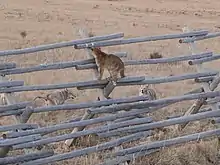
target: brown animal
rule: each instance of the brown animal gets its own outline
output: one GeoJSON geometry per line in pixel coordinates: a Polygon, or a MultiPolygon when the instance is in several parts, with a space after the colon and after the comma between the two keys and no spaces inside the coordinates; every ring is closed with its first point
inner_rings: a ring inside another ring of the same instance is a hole
{"type": "Polygon", "coordinates": [[[71,99],[75,99],[76,97],[76,95],[75,95],[70,91],[66,88],[67,89],[55,91],[46,95],[45,97],[41,96],[39,96],[35,97],[33,101],[34,101],[39,98],[40,99],[44,99],[45,101],[46,106],[53,105],[59,105],[64,104],[66,100],[71,99]]]}
{"type": "Polygon", "coordinates": [[[125,72],[124,74],[125,69],[123,61],[118,57],[117,56],[112,54],[108,54],[100,50],[102,49],[98,48],[90,48],[92,51],[96,62],[97,68],[98,66],[99,75],[98,80],[101,80],[104,72],[104,69],[107,69],[110,75],[110,77],[106,79],[112,81],[115,86],[116,84],[116,82],[118,78],[118,75],[119,73],[121,78],[125,77],[125,72]]]}

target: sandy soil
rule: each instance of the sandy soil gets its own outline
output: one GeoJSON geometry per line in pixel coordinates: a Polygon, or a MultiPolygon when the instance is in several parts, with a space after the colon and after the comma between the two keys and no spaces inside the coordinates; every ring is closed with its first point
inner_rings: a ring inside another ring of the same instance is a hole
{"type": "MultiPolygon", "coordinates": [[[[147,36],[174,33],[180,33],[183,26],[186,25],[193,29],[207,29],[214,32],[219,30],[220,26],[219,20],[220,12],[220,1],[214,0],[206,0],[202,1],[192,0],[156,0],[71,0],[40,0],[36,1],[22,0],[17,1],[13,0],[1,0],[0,5],[0,50],[22,48],[51,43],[71,40],[79,38],[78,29],[84,26],[97,35],[101,35],[119,32],[124,32],[126,38],[140,36],[147,36]],[[24,39],[20,36],[22,31],[26,31],[27,35],[24,39]]],[[[192,143],[180,147],[165,149],[158,153],[148,157],[143,157],[137,160],[134,164],[139,165],[149,164],[162,165],[170,164],[181,165],[209,165],[218,163],[216,140],[210,142],[192,143]]],[[[169,57],[187,54],[189,51],[187,45],[180,45],[177,40],[162,41],[109,47],[102,48],[106,52],[125,51],[129,52],[127,59],[144,59],[149,58],[149,54],[154,51],[162,53],[163,57],[169,57]]],[[[12,62],[16,62],[18,66],[25,67],[44,63],[48,63],[81,59],[87,59],[85,51],[69,48],[59,49],[23,55],[7,57],[1,57],[2,62],[8,61],[12,62]]],[[[9,76],[13,79],[25,81],[25,85],[57,83],[91,80],[91,70],[77,72],[73,69],[65,69],[67,70],[46,71],[27,74],[9,76]]],[[[157,76],[178,75],[195,72],[197,70],[186,63],[180,63],[171,65],[155,65],[133,66],[126,67],[126,75],[136,75],[157,76]]],[[[191,80],[166,84],[160,84],[153,86],[157,91],[160,98],[165,97],[184,94],[186,92],[199,86],[191,80]]],[[[38,123],[43,126],[62,122],[71,118],[72,115],[77,116],[83,115],[83,110],[76,111],[65,111],[53,113],[46,117],[44,113],[34,114],[28,122],[38,123]]],[[[156,121],[162,119],[169,115],[174,115],[183,114],[190,106],[192,102],[182,102],[159,111],[152,114],[156,121]]],[[[201,122],[194,122],[188,126],[186,130],[180,133],[172,130],[166,136],[160,138],[170,138],[178,135],[207,130],[212,127],[205,121],[201,122]]],[[[59,164],[75,164],[80,165],[95,164],[103,160],[96,153],[89,156],[56,163],[59,164]]],[[[211,50],[218,54],[220,49],[219,44],[219,38],[198,42],[197,46],[198,52],[207,50],[211,50]]],[[[72,89],[79,96],[73,103],[92,101],[100,95],[96,90],[79,91],[72,89]]],[[[130,96],[138,94],[138,86],[130,87],[119,87],[110,95],[114,98],[130,96]]],[[[49,91],[39,91],[37,92],[24,92],[15,94],[19,101],[27,100],[31,100],[37,95],[44,94],[49,91]]],[[[83,138],[79,146],[72,147],[68,150],[97,144],[91,139],[83,138]]],[[[67,151],[62,143],[56,143],[53,147],[58,154],[67,151]]],[[[13,118],[1,118],[0,125],[14,123],[13,118]]],[[[206,68],[218,69],[217,61],[205,65],[206,68]]]]}

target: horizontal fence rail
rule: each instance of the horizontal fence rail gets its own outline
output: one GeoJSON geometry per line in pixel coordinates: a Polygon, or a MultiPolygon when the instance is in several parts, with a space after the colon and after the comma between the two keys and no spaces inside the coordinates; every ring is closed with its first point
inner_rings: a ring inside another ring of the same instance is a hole
{"type": "Polygon", "coordinates": [[[28,154],[15,156],[0,158],[0,165],[14,164],[19,163],[23,163],[28,161],[32,161],[38,159],[49,157],[54,155],[54,153],[51,149],[51,151],[42,151],[28,154]]]}
{"type": "Polygon", "coordinates": [[[202,64],[202,63],[209,62],[211,61],[220,59],[220,55],[218,54],[219,55],[210,56],[212,57],[207,57],[199,59],[192,60],[188,62],[190,66],[191,65],[202,64]]]}
{"type": "Polygon", "coordinates": [[[31,102],[27,101],[25,102],[21,102],[9,105],[0,105],[0,113],[8,111],[16,110],[26,108],[26,106],[31,105],[31,102]]]}
{"type": "Polygon", "coordinates": [[[31,124],[24,123],[20,124],[10,125],[0,126],[0,132],[11,131],[13,131],[14,129],[14,131],[18,129],[33,129],[38,128],[38,124],[31,124]]]}
{"type": "MultiPolygon", "coordinates": [[[[107,85],[108,81],[106,80],[96,81],[98,80],[91,80],[93,81],[83,82],[76,82],[70,83],[58,84],[42,85],[24,86],[23,87],[23,88],[16,87],[5,89],[0,89],[0,93],[20,92],[24,91],[28,91],[45,90],[51,90],[58,89],[71,88],[78,87],[82,86],[87,83],[90,84],[104,84],[101,86],[107,85]]],[[[144,76],[141,76],[137,77],[126,77],[118,81],[126,83],[127,82],[136,82],[144,80],[145,78],[144,76]]],[[[214,72],[210,73],[202,73],[202,76],[209,76],[210,74],[213,75],[217,74],[217,72],[214,72]]]]}
{"type": "Polygon", "coordinates": [[[135,43],[146,42],[153,41],[166,40],[171,39],[184,38],[186,37],[201,36],[209,34],[207,30],[202,30],[200,31],[190,32],[186,33],[176,34],[171,34],[163,35],[153,36],[139,37],[126,39],[122,39],[107,41],[108,42],[103,41],[90,43],[80,44],[76,44],[74,45],[75,49],[82,49],[92,47],[99,47],[110,46],[119,45],[135,43]]]}
{"type": "Polygon", "coordinates": [[[207,76],[209,77],[196,78],[195,77],[195,82],[199,83],[212,81],[215,77],[213,76],[207,76]]]}
{"type": "MultiPolygon", "coordinates": [[[[137,85],[154,84],[158,84],[172,82],[185,80],[198,78],[203,77],[211,76],[215,76],[218,72],[202,72],[200,73],[191,73],[180,75],[174,76],[156,77],[145,77],[145,79],[141,81],[137,82],[123,82],[124,78],[118,80],[117,82],[117,86],[128,86],[137,85]]],[[[88,89],[102,88],[107,84],[106,82],[104,86],[104,82],[105,81],[101,81],[103,84],[99,82],[100,83],[94,84],[91,82],[84,82],[84,84],[82,85],[77,86],[77,89],[81,90],[88,89]]],[[[130,78],[132,78],[131,76],[130,78]]],[[[1,93],[1,89],[0,91],[1,93]]]]}
{"type": "Polygon", "coordinates": [[[100,134],[99,132],[99,136],[102,137],[116,136],[121,134],[124,132],[128,133],[130,131],[136,130],[137,132],[142,131],[146,131],[157,128],[160,128],[177,124],[187,123],[185,122],[193,121],[210,118],[214,117],[218,117],[220,116],[220,112],[218,111],[209,111],[207,112],[202,112],[197,114],[193,114],[188,116],[184,116],[176,118],[174,118],[162,121],[155,122],[147,124],[139,124],[141,125],[127,127],[119,128],[118,129],[107,132],[102,133],[100,134]]]}
{"type": "Polygon", "coordinates": [[[215,32],[217,33],[210,33],[205,36],[201,36],[189,38],[180,39],[179,42],[180,43],[190,43],[196,41],[208,39],[218,37],[220,36],[220,32],[215,32]]]}
{"type": "Polygon", "coordinates": [[[24,81],[9,81],[5,82],[0,82],[0,88],[6,88],[19,86],[23,86],[24,85],[24,81]]]}
{"type": "Polygon", "coordinates": [[[88,111],[88,113],[93,114],[105,113],[109,113],[116,112],[122,110],[128,110],[136,108],[137,109],[145,108],[155,106],[166,104],[172,104],[183,101],[192,100],[203,98],[210,98],[218,96],[220,96],[220,91],[216,91],[214,92],[209,92],[203,93],[191,94],[179,96],[169,97],[161,99],[149,101],[140,102],[134,103],[130,103],[117,105],[113,105],[105,107],[97,108],[90,108],[88,111]]]}
{"type": "MultiPolygon", "coordinates": [[[[61,62],[45,64],[41,64],[37,66],[33,66],[24,68],[16,68],[10,69],[0,70],[0,75],[8,75],[17,74],[28,73],[41,71],[48,70],[64,69],[71,68],[75,67],[79,65],[83,65],[93,63],[95,63],[95,60],[93,59],[87,59],[85,60],[80,60],[68,62],[61,62]]],[[[112,54],[114,54],[118,56],[119,57],[126,57],[127,55],[127,53],[125,52],[116,52],[112,54]]],[[[206,57],[210,56],[211,55],[207,54],[206,57]]],[[[204,56],[205,58],[205,55],[204,56]]]]}
{"type": "MultiPolygon", "coordinates": [[[[202,53],[193,55],[189,55],[174,57],[167,58],[153,59],[134,60],[123,61],[125,65],[125,66],[130,65],[138,65],[151,64],[155,64],[168,63],[184,61],[189,60],[198,59],[208,57],[210,57],[214,54],[211,52],[206,52],[202,53]]],[[[79,64],[81,65],[77,65],[76,68],[78,70],[92,69],[97,67],[96,64],[79,64]]]]}
{"type": "Polygon", "coordinates": [[[118,156],[123,156],[127,154],[136,153],[140,151],[148,150],[153,149],[159,148],[166,147],[179,144],[184,143],[191,141],[195,141],[206,138],[214,136],[219,136],[220,134],[220,129],[213,129],[215,130],[211,130],[204,132],[196,133],[194,134],[182,136],[171,139],[159,141],[153,142],[149,144],[143,145],[138,146],[126,149],[124,149],[115,153],[111,154],[109,154],[109,157],[118,156]]]}
{"type": "Polygon", "coordinates": [[[0,64],[0,70],[9,69],[16,68],[16,63],[3,63],[5,64],[0,64]]]}
{"type": "Polygon", "coordinates": [[[12,138],[13,139],[8,139],[0,140],[0,147],[3,147],[10,146],[23,143],[28,142],[29,142],[41,139],[41,135],[39,135],[35,134],[37,135],[32,135],[28,136],[20,137],[14,139],[12,138]]]}
{"type": "MultiPolygon", "coordinates": [[[[75,104],[66,104],[51,106],[48,107],[48,106],[39,107],[32,109],[33,114],[34,113],[45,112],[46,109],[46,111],[50,111],[65,110],[63,109],[68,110],[80,109],[92,107],[96,107],[108,105],[114,104],[118,104],[131,102],[135,102],[140,101],[149,100],[149,97],[147,96],[135,96],[137,97],[132,97],[116,99],[111,99],[100,101],[96,101],[83,103],[75,104]]],[[[17,110],[9,111],[2,113],[0,113],[0,117],[5,116],[13,115],[17,115],[22,113],[27,109],[21,109],[17,110]]]]}
{"type": "Polygon", "coordinates": [[[40,165],[44,163],[51,163],[57,161],[65,160],[66,159],[70,159],[76,157],[82,156],[95,152],[101,151],[115,147],[121,145],[121,144],[130,142],[135,141],[144,137],[145,137],[149,136],[149,132],[140,132],[142,133],[138,133],[131,135],[130,135],[116,139],[112,140],[112,141],[100,144],[99,145],[77,150],[67,153],[55,155],[52,157],[48,157],[46,160],[45,158],[40,160],[41,159],[34,161],[25,163],[27,164],[25,165],[29,165],[30,163],[34,163],[34,165],[40,165]]]}
{"type": "MultiPolygon", "coordinates": [[[[171,82],[185,80],[189,79],[193,79],[201,77],[212,76],[213,76],[219,73],[217,72],[203,72],[199,73],[191,73],[178,76],[170,76],[155,78],[150,78],[142,76],[138,77],[128,77],[122,78],[117,81],[117,86],[124,86],[135,85],[154,84],[166,83],[171,82]]],[[[20,92],[25,91],[47,90],[61,89],[68,88],[73,88],[77,87],[79,89],[88,89],[103,88],[107,85],[108,81],[106,80],[96,81],[98,80],[91,80],[93,81],[81,82],[77,82],[61,84],[38,85],[26,86],[17,87],[13,87],[6,89],[0,89],[0,93],[20,92]]]]}
{"type": "Polygon", "coordinates": [[[145,118],[140,120],[138,119],[134,119],[129,121],[125,121],[120,123],[112,124],[110,126],[106,125],[107,126],[101,126],[94,129],[89,129],[84,131],[80,131],[73,133],[67,134],[51,137],[45,138],[41,140],[37,140],[30,142],[25,143],[12,146],[14,150],[15,149],[18,149],[29,148],[46,144],[48,144],[74,138],[79,137],[85,136],[90,134],[99,133],[114,129],[121,128],[127,126],[137,125],[139,124],[148,123],[152,121],[152,119],[150,118],[145,118]]]}
{"type": "Polygon", "coordinates": [[[124,37],[124,33],[117,33],[113,34],[100,36],[97,36],[84,39],[74,40],[66,42],[57,43],[45,45],[42,45],[30,48],[20,49],[12,50],[8,50],[0,51],[0,56],[18,55],[28,53],[32,53],[42,51],[53,49],[59,48],[72,46],[76,44],[81,44],[91,42],[107,40],[109,40],[124,37]]]}

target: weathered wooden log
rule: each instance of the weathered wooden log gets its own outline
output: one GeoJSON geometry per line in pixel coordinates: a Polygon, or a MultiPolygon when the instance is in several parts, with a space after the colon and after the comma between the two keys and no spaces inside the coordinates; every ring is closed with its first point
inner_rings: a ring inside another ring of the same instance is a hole
{"type": "MultiPolygon", "coordinates": [[[[79,87],[84,86],[88,84],[89,85],[101,85],[101,88],[105,87],[107,85],[108,81],[106,80],[96,81],[98,80],[91,80],[93,81],[81,82],[76,82],[60,84],[41,85],[26,86],[18,87],[13,87],[4,89],[0,89],[0,93],[6,93],[17,92],[28,91],[45,90],[63,89],[66,88],[79,87]]],[[[141,76],[137,77],[128,77],[122,78],[118,81],[123,83],[132,82],[138,82],[145,79],[144,78],[143,76],[139,77],[141,76]]],[[[195,77],[206,75],[214,75],[217,73],[213,72],[211,73],[202,73],[195,77]]]]}
{"type": "Polygon", "coordinates": [[[82,156],[95,152],[101,151],[114,147],[121,145],[121,144],[130,142],[135,141],[141,138],[149,136],[149,132],[143,132],[131,135],[130,135],[116,139],[112,140],[113,141],[103,143],[96,146],[94,146],[82,149],[72,151],[67,153],[59,154],[47,158],[35,160],[30,162],[27,162],[21,165],[41,165],[46,163],[50,163],[72,158],[82,156]]]}
{"type": "MultiPolygon", "coordinates": [[[[121,82],[126,80],[124,79],[126,78],[120,79],[118,80],[117,85],[118,86],[126,86],[137,85],[154,84],[158,84],[172,82],[185,80],[198,78],[201,77],[213,76],[219,73],[217,72],[202,72],[200,73],[192,73],[181,75],[174,76],[156,77],[145,77],[145,80],[140,81],[136,82],[121,82]]],[[[101,83],[92,83],[94,84],[88,83],[86,81],[86,83],[78,85],[77,88],[79,90],[92,89],[99,88],[103,88],[104,85],[101,85],[101,83]]],[[[132,77],[127,77],[127,79],[131,78],[132,77]]],[[[1,89],[0,91],[1,93],[1,89]]]]}
{"type": "Polygon", "coordinates": [[[181,39],[180,38],[179,43],[190,43],[196,41],[207,39],[216,37],[220,36],[220,32],[216,32],[214,33],[210,33],[204,36],[200,36],[188,38],[181,39]]]}
{"type": "Polygon", "coordinates": [[[192,100],[200,98],[210,98],[218,96],[220,96],[220,91],[215,91],[217,92],[210,92],[194,94],[178,96],[171,97],[160,99],[147,101],[134,103],[130,103],[117,105],[113,105],[106,107],[95,108],[89,109],[89,113],[93,114],[104,113],[109,113],[116,112],[122,110],[129,110],[134,108],[138,108],[138,109],[150,107],[160,105],[166,104],[170,104],[174,103],[188,100],[192,100]]]}
{"type": "MultiPolygon", "coordinates": [[[[14,87],[4,89],[0,89],[0,93],[20,92],[25,91],[47,90],[60,89],[76,87],[79,89],[89,89],[102,88],[106,86],[108,82],[107,80],[102,80],[100,81],[95,80],[84,82],[77,82],[61,84],[40,85],[14,87]]],[[[184,80],[197,78],[201,77],[212,76],[217,74],[219,72],[204,72],[200,73],[192,73],[179,76],[171,76],[155,78],[144,78],[143,76],[141,77],[128,77],[122,78],[117,81],[117,86],[139,85],[150,84],[166,83],[171,82],[184,80]]]]}
{"type": "Polygon", "coordinates": [[[15,115],[19,116],[20,115],[26,110],[24,109],[20,109],[16,110],[11,110],[0,113],[0,117],[8,116],[15,115]]]}
{"type": "Polygon", "coordinates": [[[220,122],[220,117],[218,117],[216,118],[211,120],[211,123],[214,124],[219,124],[220,122]]]}
{"type": "Polygon", "coordinates": [[[10,131],[14,131],[18,129],[33,129],[38,128],[38,124],[32,124],[22,123],[20,124],[10,125],[0,126],[0,132],[10,131]]]}
{"type": "Polygon", "coordinates": [[[199,141],[197,140],[208,138],[214,136],[219,136],[220,134],[220,129],[213,129],[215,130],[211,130],[204,132],[197,133],[189,135],[182,136],[166,140],[159,141],[153,142],[149,144],[141,145],[122,150],[112,154],[107,154],[110,156],[108,157],[123,156],[129,154],[136,153],[140,151],[142,151],[154,149],[165,147],[168,147],[173,145],[177,145],[191,141],[199,141]]]}
{"type": "Polygon", "coordinates": [[[172,34],[163,35],[153,36],[148,36],[140,37],[125,39],[120,39],[108,41],[95,42],[83,44],[75,44],[74,47],[76,49],[82,49],[90,47],[101,47],[110,46],[119,45],[135,43],[146,42],[153,41],[164,40],[171,39],[184,38],[186,37],[201,36],[209,34],[207,30],[200,30],[202,31],[188,32],[190,33],[172,34]]]}
{"type": "MultiPolygon", "coordinates": [[[[84,39],[68,41],[66,42],[57,43],[45,45],[36,46],[31,48],[18,49],[14,50],[8,50],[0,51],[0,56],[18,55],[28,53],[32,53],[42,51],[53,49],[59,48],[72,46],[76,44],[81,44],[85,43],[98,41],[109,40],[123,37],[124,35],[124,33],[117,33],[113,34],[100,36],[97,36],[84,39]]],[[[205,33],[204,31],[203,34],[205,33]]],[[[200,33],[201,35],[201,32],[200,33]]]]}
{"type": "MultiPolygon", "coordinates": [[[[63,69],[75,67],[78,65],[83,65],[93,63],[95,63],[95,60],[93,59],[87,59],[85,60],[81,60],[66,62],[61,62],[45,64],[41,64],[36,66],[34,66],[23,68],[18,68],[10,69],[0,70],[0,75],[10,75],[17,74],[28,73],[47,70],[63,69]]],[[[126,57],[127,55],[127,53],[125,52],[113,52],[113,54],[117,55],[119,57],[126,57]]]]}
{"type": "Polygon", "coordinates": [[[214,55],[214,56],[202,58],[188,61],[188,64],[191,65],[202,64],[203,63],[212,61],[220,59],[220,55],[214,55]]]}
{"type": "Polygon", "coordinates": [[[26,136],[14,138],[1,140],[0,143],[0,147],[12,146],[13,145],[20,144],[32,141],[39,140],[41,139],[41,135],[37,134],[35,135],[26,136]]]}
{"type": "Polygon", "coordinates": [[[0,64],[0,70],[8,69],[15,68],[16,68],[16,63],[3,63],[5,64],[0,64]]]}
{"type": "MultiPolygon", "coordinates": [[[[125,65],[135,65],[152,64],[168,63],[184,61],[189,60],[198,59],[208,57],[210,57],[214,54],[211,52],[204,52],[199,54],[193,55],[188,55],[173,57],[168,58],[152,59],[133,60],[123,61],[125,65]]],[[[94,64],[80,64],[76,66],[76,69],[79,70],[92,69],[98,67],[94,64]]]]}
{"type": "Polygon", "coordinates": [[[188,115],[190,116],[185,116],[177,118],[175,118],[167,120],[155,122],[147,124],[143,124],[135,126],[126,127],[122,128],[118,128],[118,129],[103,133],[101,137],[116,136],[120,133],[126,132],[129,131],[135,130],[140,131],[138,130],[145,131],[150,130],[152,129],[164,127],[172,125],[185,123],[190,121],[194,121],[198,120],[205,119],[213,117],[219,117],[220,115],[220,111],[211,111],[207,112],[204,112],[196,114],[188,115]]]}
{"type": "Polygon", "coordinates": [[[148,97],[146,96],[131,96],[133,97],[129,97],[117,99],[110,99],[99,101],[88,102],[84,103],[74,104],[58,105],[46,107],[43,107],[35,108],[34,111],[36,113],[49,111],[60,110],[67,110],[82,109],[86,108],[95,107],[106,106],[114,104],[119,104],[135,102],[144,101],[148,100],[148,97]]]}
{"type": "Polygon", "coordinates": [[[1,165],[12,164],[23,163],[28,161],[32,161],[38,159],[49,157],[54,155],[54,153],[51,149],[50,151],[42,151],[28,154],[15,156],[7,157],[4,158],[0,158],[0,163],[1,165]]]}
{"type": "Polygon", "coordinates": [[[197,83],[208,82],[212,81],[214,78],[214,76],[207,76],[209,77],[196,78],[195,79],[196,84],[197,83]]]}
{"type": "Polygon", "coordinates": [[[205,105],[214,104],[220,102],[220,97],[216,97],[205,101],[204,104],[205,105]]]}
{"type": "Polygon", "coordinates": [[[24,81],[6,81],[4,82],[0,82],[0,88],[6,88],[19,86],[23,86],[24,85],[24,81]]]}
{"type": "Polygon", "coordinates": [[[118,128],[122,128],[122,127],[134,125],[139,124],[148,123],[152,121],[152,119],[146,118],[142,118],[141,120],[139,119],[134,119],[129,121],[125,121],[120,123],[115,123],[110,125],[102,126],[93,129],[83,130],[85,131],[80,131],[68,134],[61,135],[53,137],[50,137],[39,140],[34,141],[25,143],[12,146],[14,150],[15,149],[18,149],[29,148],[46,144],[57,142],[65,140],[79,137],[91,134],[104,132],[110,130],[118,128]]]}
{"type": "MultiPolygon", "coordinates": [[[[50,111],[67,110],[83,109],[85,108],[96,107],[105,106],[113,104],[119,104],[133,102],[144,101],[148,100],[148,97],[146,96],[135,96],[137,97],[132,96],[134,97],[129,97],[117,99],[111,99],[100,101],[87,102],[83,103],[75,104],[64,104],[60,105],[48,106],[38,107],[33,109],[32,112],[37,113],[50,111]]],[[[15,115],[23,113],[26,109],[21,109],[14,111],[9,111],[2,113],[0,113],[0,117],[3,116],[15,115]]]]}
{"type": "Polygon", "coordinates": [[[0,113],[8,111],[11,111],[25,108],[26,106],[31,105],[31,102],[27,101],[29,102],[21,102],[9,105],[0,105],[0,113]]]}

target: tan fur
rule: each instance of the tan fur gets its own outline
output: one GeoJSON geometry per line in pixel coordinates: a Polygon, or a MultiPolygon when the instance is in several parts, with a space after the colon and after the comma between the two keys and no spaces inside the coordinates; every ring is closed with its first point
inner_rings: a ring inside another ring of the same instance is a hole
{"type": "Polygon", "coordinates": [[[101,80],[105,69],[107,69],[110,75],[110,77],[108,79],[112,80],[114,84],[115,82],[115,85],[118,78],[118,75],[119,73],[121,78],[125,77],[125,69],[123,61],[118,57],[112,54],[108,54],[104,52],[102,52],[100,48],[90,48],[92,51],[98,68],[99,74],[98,80],[101,80]]]}
{"type": "Polygon", "coordinates": [[[67,89],[63,89],[65,90],[61,90],[55,91],[46,95],[45,97],[43,96],[38,96],[34,98],[34,101],[39,98],[40,99],[44,99],[45,101],[45,105],[49,106],[50,105],[59,105],[64,104],[66,100],[71,99],[75,99],[76,97],[72,92],[67,89]]]}
{"type": "Polygon", "coordinates": [[[149,100],[156,100],[157,98],[156,91],[151,88],[149,88],[149,85],[143,86],[142,84],[139,89],[139,96],[141,96],[145,95],[149,96],[149,100]]]}

